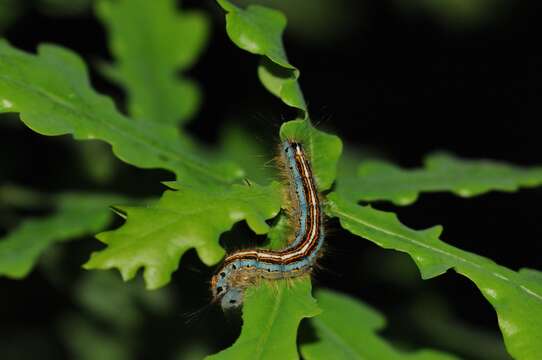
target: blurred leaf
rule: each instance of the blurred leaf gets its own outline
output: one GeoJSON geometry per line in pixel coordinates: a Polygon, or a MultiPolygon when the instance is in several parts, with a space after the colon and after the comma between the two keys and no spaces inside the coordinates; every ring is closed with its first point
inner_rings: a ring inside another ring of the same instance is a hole
{"type": "Polygon", "coordinates": [[[248,289],[243,308],[243,327],[240,337],[233,346],[214,355],[206,358],[207,360],[230,359],[252,359],[257,360],[270,359],[298,359],[298,355],[296,342],[299,323],[303,318],[315,316],[320,312],[315,300],[311,297],[311,284],[308,276],[298,279],[290,280],[290,284],[285,280],[270,282],[263,282],[260,286],[248,289]]]}
{"type": "Polygon", "coordinates": [[[81,360],[124,360],[133,359],[134,355],[131,349],[124,340],[100,329],[94,324],[77,315],[71,315],[61,320],[60,324],[62,336],[70,354],[70,358],[81,360]]]}
{"type": "Polygon", "coordinates": [[[152,292],[146,291],[143,282],[133,282],[125,285],[119,276],[112,272],[86,272],[79,280],[74,290],[76,303],[84,310],[79,312],[86,316],[71,315],[61,321],[61,329],[64,340],[71,352],[72,358],[83,359],[134,359],[139,333],[145,326],[145,310],[164,315],[173,308],[173,295],[167,288],[152,292]]]}
{"type": "MultiPolygon", "coordinates": [[[[0,337],[0,359],[13,360],[11,359],[22,360],[35,360],[38,353],[41,359],[53,359],[58,358],[59,354],[54,345],[54,337],[50,333],[41,331],[38,327],[32,326],[30,322],[25,322],[24,327],[20,326],[13,327],[10,322],[6,320],[4,316],[2,316],[3,333],[0,337]]],[[[12,311],[12,309],[6,309],[6,311],[12,311]]]]}
{"type": "Polygon", "coordinates": [[[270,160],[274,154],[274,152],[265,147],[263,143],[258,141],[254,134],[250,133],[239,126],[229,125],[223,131],[221,138],[221,154],[224,159],[229,159],[241,165],[246,174],[247,178],[261,184],[266,184],[276,177],[274,173],[274,163],[270,160]]]}
{"type": "Polygon", "coordinates": [[[300,349],[305,360],[336,359],[384,359],[388,360],[401,359],[417,360],[442,359],[457,359],[451,355],[431,350],[423,350],[412,353],[404,353],[395,349],[376,333],[383,330],[386,324],[384,317],[375,310],[360,302],[346,296],[327,290],[317,291],[318,304],[322,309],[322,314],[312,319],[311,322],[315,328],[318,338],[318,342],[303,344],[300,349]]]}
{"type": "Polygon", "coordinates": [[[263,85],[273,94],[277,96],[286,104],[299,110],[301,118],[308,119],[307,107],[298,83],[299,71],[288,62],[282,40],[282,35],[286,25],[286,19],[282,13],[262,6],[254,5],[249,6],[245,9],[238,7],[226,0],[216,0],[227,13],[226,18],[226,30],[231,40],[240,48],[252,53],[264,56],[258,69],[258,74],[263,85]]]}
{"type": "Polygon", "coordinates": [[[48,45],[39,46],[38,55],[33,55],[17,50],[4,41],[0,39],[0,112],[19,112],[22,121],[35,132],[49,136],[71,134],[78,140],[97,139],[107,142],[112,145],[114,154],[125,162],[143,168],[163,168],[171,171],[181,178],[194,179],[205,181],[229,182],[242,175],[241,170],[232,164],[224,163],[214,163],[209,159],[195,154],[195,150],[187,138],[182,138],[174,127],[162,126],[148,122],[131,120],[118,113],[110,99],[97,93],[91,88],[85,66],[79,57],[70,51],[56,46],[48,45]]]}
{"type": "Polygon", "coordinates": [[[398,289],[406,288],[412,291],[419,291],[423,283],[419,277],[419,272],[416,266],[408,257],[403,254],[396,252],[384,252],[375,247],[363,253],[360,260],[359,272],[364,274],[373,281],[380,283],[384,282],[393,286],[398,289]]]}
{"type": "Polygon", "coordinates": [[[74,194],[61,195],[56,212],[49,216],[45,217],[25,220],[19,227],[7,235],[4,239],[0,240],[0,275],[18,279],[25,277],[32,269],[43,251],[54,243],[69,240],[94,233],[104,229],[112,221],[112,213],[109,208],[110,204],[127,201],[119,196],[98,194],[74,194]]]}
{"type": "Polygon", "coordinates": [[[385,157],[382,153],[375,149],[368,147],[361,147],[357,146],[355,147],[350,144],[345,144],[342,155],[339,161],[337,179],[347,179],[357,177],[357,169],[360,163],[370,160],[375,160],[384,159],[385,157]]]}
{"type": "Polygon", "coordinates": [[[201,13],[193,11],[182,12],[178,11],[174,0],[99,0],[96,7],[98,15],[108,30],[111,50],[117,62],[106,68],[106,73],[127,90],[130,114],[136,118],[171,125],[185,122],[193,116],[199,106],[201,97],[200,90],[194,82],[178,74],[189,69],[200,55],[208,39],[209,26],[207,18],[201,13]]]}
{"type": "Polygon", "coordinates": [[[173,184],[177,191],[166,191],[158,203],[145,208],[129,207],[121,208],[126,212],[128,219],[123,226],[115,230],[99,234],[97,238],[108,245],[106,249],[94,253],[84,267],[88,269],[100,269],[119,268],[124,280],[132,279],[140,268],[144,267],[144,278],[148,289],[154,289],[169,283],[172,272],[176,270],[181,257],[188,249],[195,248],[200,258],[206,265],[215,265],[225,254],[218,242],[220,235],[231,228],[234,223],[245,219],[250,228],[260,235],[270,230],[265,220],[274,217],[280,209],[281,192],[279,184],[275,182],[267,186],[251,185],[233,185],[228,187],[209,184],[205,186],[188,186],[173,184]]]}
{"type": "Polygon", "coordinates": [[[166,288],[159,291],[150,292],[146,290],[142,282],[132,282],[128,284],[123,284],[122,279],[116,274],[112,272],[87,272],[77,285],[75,295],[78,302],[80,304],[94,315],[103,321],[114,325],[117,330],[122,331],[126,331],[133,330],[143,324],[143,315],[141,310],[143,307],[158,313],[163,313],[172,307],[171,298],[171,294],[166,288]]]}
{"type": "Polygon", "coordinates": [[[485,297],[496,310],[501,330],[509,353],[519,359],[537,359],[542,352],[542,274],[534,270],[524,269],[516,272],[496,264],[488,259],[456,248],[443,242],[439,238],[443,228],[439,226],[421,231],[412,230],[401,224],[394,214],[360,206],[345,200],[338,193],[333,193],[328,196],[327,212],[329,216],[339,218],[342,227],[356,235],[366,238],[380,246],[408,253],[416,263],[424,279],[436,277],[451,268],[473,281],[485,297]]]}
{"type": "Polygon", "coordinates": [[[521,187],[532,187],[542,185],[542,167],[525,168],[489,160],[468,160],[460,159],[449,154],[440,153],[428,156],[425,160],[425,167],[421,169],[402,169],[390,163],[382,161],[365,161],[359,166],[355,177],[338,178],[337,183],[337,191],[342,197],[353,200],[362,200],[366,201],[385,200],[391,201],[398,205],[408,205],[415,202],[420,192],[439,192],[448,191],[463,197],[471,197],[495,190],[511,192],[516,191],[521,187]]]}
{"type": "Polygon", "coordinates": [[[429,297],[425,297],[415,303],[409,312],[411,315],[409,318],[416,330],[421,331],[422,336],[438,346],[444,348],[451,350],[470,359],[476,359],[507,360],[512,359],[507,353],[501,338],[496,331],[487,331],[461,321],[449,311],[446,299],[433,296],[429,297]],[[476,344],[475,348],[471,344],[476,344]]]}
{"type": "Polygon", "coordinates": [[[19,17],[22,12],[23,8],[22,4],[20,0],[0,0],[0,34],[13,23],[19,17]]]}
{"type": "Polygon", "coordinates": [[[95,182],[99,184],[105,184],[112,180],[114,174],[115,160],[111,153],[109,146],[103,142],[93,141],[85,141],[79,145],[81,159],[82,163],[81,170],[87,173],[89,177],[95,182]]]}
{"type": "Polygon", "coordinates": [[[37,208],[43,207],[49,205],[52,199],[49,195],[45,194],[19,186],[9,184],[0,185],[0,207],[14,207],[37,208]]]}
{"type": "Polygon", "coordinates": [[[41,11],[49,15],[54,16],[72,16],[77,15],[86,11],[90,8],[91,0],[38,0],[37,5],[41,11]]]}
{"type": "Polygon", "coordinates": [[[464,358],[473,359],[509,360],[511,358],[506,351],[502,337],[497,329],[482,327],[463,320],[457,311],[452,312],[448,300],[434,292],[425,291],[419,276],[419,272],[416,266],[404,253],[383,251],[378,248],[373,248],[369,251],[364,253],[359,262],[364,265],[361,271],[374,282],[394,287],[398,293],[407,290],[416,294],[415,300],[408,305],[408,311],[405,311],[405,301],[398,314],[402,323],[407,324],[411,334],[409,338],[420,338],[425,339],[437,348],[452,352],[464,358]],[[476,344],[475,348],[471,344],[476,344]]]}
{"type": "Polygon", "coordinates": [[[410,12],[423,12],[434,17],[437,20],[447,25],[458,28],[468,27],[474,25],[479,25],[495,18],[509,2],[501,0],[420,0],[416,1],[406,0],[396,0],[397,4],[403,9],[410,12]]]}

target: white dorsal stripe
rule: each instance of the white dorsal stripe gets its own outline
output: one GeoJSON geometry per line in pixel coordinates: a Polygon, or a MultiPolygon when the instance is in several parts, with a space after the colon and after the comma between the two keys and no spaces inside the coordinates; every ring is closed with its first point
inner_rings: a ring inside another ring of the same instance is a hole
{"type": "Polygon", "coordinates": [[[285,262],[293,258],[299,257],[306,253],[313,244],[318,241],[320,221],[319,216],[320,207],[317,193],[310,169],[310,166],[303,151],[301,146],[295,146],[295,154],[298,161],[295,161],[295,165],[302,179],[308,210],[307,224],[310,223],[310,229],[307,229],[303,240],[299,246],[287,252],[279,252],[252,250],[239,251],[226,258],[226,262],[246,258],[254,258],[257,260],[273,260],[279,262],[283,261],[285,262]]]}

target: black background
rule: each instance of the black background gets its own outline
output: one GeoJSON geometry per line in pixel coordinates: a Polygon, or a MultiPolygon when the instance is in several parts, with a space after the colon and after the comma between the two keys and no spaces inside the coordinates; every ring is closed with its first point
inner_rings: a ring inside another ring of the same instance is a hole
{"type": "MultiPolygon", "coordinates": [[[[539,47],[540,14],[534,2],[522,2],[506,8],[496,19],[473,26],[452,26],[426,14],[406,15],[387,1],[367,1],[362,5],[353,0],[343,3],[362,14],[348,29],[318,42],[287,31],[285,41],[289,58],[301,71],[300,83],[314,119],[322,128],[336,133],[348,144],[375,151],[401,165],[409,167],[420,166],[425,153],[443,149],[467,158],[490,158],[522,165],[542,164],[539,123],[542,112],[539,107],[542,57],[539,47]]],[[[331,221],[328,253],[316,278],[316,285],[341,290],[358,297],[386,314],[390,324],[384,335],[415,346],[439,346],[438,342],[424,334],[404,310],[416,306],[421,296],[436,296],[445,300],[456,319],[498,335],[495,312],[471,282],[452,272],[423,283],[408,257],[378,248],[366,241],[351,237],[331,221]],[[406,279],[395,279],[398,270],[406,279]]],[[[542,230],[539,206],[542,196],[539,189],[528,189],[515,194],[492,193],[471,199],[463,199],[447,194],[422,195],[415,205],[399,209],[383,202],[376,207],[395,211],[407,226],[419,229],[439,224],[444,226],[443,240],[455,246],[490,258],[514,270],[524,267],[542,269],[542,230]]],[[[210,43],[201,60],[188,74],[201,83],[205,96],[202,109],[187,130],[204,142],[215,145],[225,120],[242,124],[260,141],[267,144],[275,141],[278,127],[292,112],[263,89],[256,77],[257,57],[236,48],[225,35],[222,15],[212,1],[185,1],[185,6],[209,11],[213,24],[210,43]]],[[[116,190],[132,195],[158,195],[163,189],[159,181],[172,179],[168,172],[139,170],[119,163],[112,183],[100,186],[88,180],[78,167],[73,143],[68,137],[50,138],[40,136],[21,126],[10,122],[2,128],[2,170],[0,180],[50,192],[66,190],[116,190]]],[[[191,295],[179,313],[169,319],[149,319],[149,327],[141,332],[149,340],[140,346],[141,358],[166,358],[168,345],[189,342],[191,338],[206,337],[212,351],[228,345],[236,336],[239,325],[213,310],[191,325],[185,325],[181,313],[197,309],[208,301],[207,282],[212,270],[206,269],[190,251],[174,276],[173,289],[191,295]]],[[[0,279],[1,332],[12,335],[31,329],[46,343],[43,358],[70,357],[54,332],[46,331],[65,308],[78,307],[66,297],[67,290],[57,290],[36,270],[23,282],[0,279]]],[[[32,52],[40,42],[57,43],[75,50],[91,65],[99,59],[109,59],[105,31],[89,11],[73,17],[50,17],[29,6],[26,12],[4,35],[16,46],[32,52]]],[[[69,254],[64,264],[73,285],[78,280],[77,268],[99,244],[90,239],[64,245],[69,254]]],[[[99,76],[91,67],[93,84],[101,92],[110,94],[122,104],[123,93],[99,76]]],[[[233,231],[250,235],[241,224],[233,231]]],[[[4,221],[5,231],[18,221],[4,221]]],[[[19,212],[24,216],[36,213],[19,212]]]]}

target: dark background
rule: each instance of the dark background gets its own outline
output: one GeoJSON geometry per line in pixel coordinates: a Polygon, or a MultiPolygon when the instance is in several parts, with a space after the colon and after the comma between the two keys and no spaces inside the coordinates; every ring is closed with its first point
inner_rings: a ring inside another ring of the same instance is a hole
{"type": "MultiPolygon", "coordinates": [[[[290,61],[301,70],[300,82],[314,121],[327,130],[337,133],[347,144],[375,153],[406,167],[420,166],[424,155],[443,148],[465,158],[490,158],[522,165],[542,164],[540,159],[539,104],[542,56],[538,48],[541,16],[534,1],[504,6],[497,0],[478,16],[450,16],[424,8],[405,8],[392,1],[336,1],[337,13],[329,14],[317,7],[326,1],[315,2],[305,13],[292,8],[285,44],[290,61]]],[[[383,334],[406,348],[435,346],[469,358],[503,358],[495,313],[470,281],[452,272],[428,281],[422,281],[408,256],[387,251],[345,233],[332,221],[328,253],[316,278],[315,285],[344,291],[372,305],[385,314],[390,324],[383,334]],[[496,348],[496,354],[488,355],[473,333],[488,341],[486,346],[496,348]]],[[[524,267],[542,269],[540,212],[541,190],[531,189],[514,194],[494,193],[466,200],[446,194],[422,195],[416,204],[402,209],[383,202],[376,207],[396,211],[402,222],[419,230],[439,223],[445,226],[443,239],[454,246],[486,256],[514,270],[524,267]]],[[[189,75],[201,82],[205,98],[199,115],[188,125],[188,131],[205,143],[216,144],[225,121],[239,123],[261,142],[271,147],[281,122],[292,113],[263,89],[256,76],[257,57],[236,48],[225,35],[222,13],[212,1],[184,1],[185,7],[206,10],[214,22],[209,47],[189,75]]],[[[78,266],[86,260],[90,251],[101,246],[89,238],[54,248],[62,254],[57,264],[63,274],[62,286],[55,286],[46,271],[38,267],[25,281],[0,280],[0,335],[4,353],[30,359],[38,353],[44,358],[71,358],[75,356],[58,330],[57,322],[66,311],[84,311],[70,293],[82,275],[78,266]]],[[[139,170],[116,161],[114,175],[103,183],[92,181],[81,167],[75,143],[67,137],[48,138],[37,135],[4,114],[2,136],[0,181],[50,193],[68,190],[117,191],[134,196],[159,195],[163,189],[159,181],[172,179],[168,172],[139,170]]],[[[239,330],[238,320],[223,317],[217,309],[206,309],[188,325],[186,313],[197,310],[208,302],[207,282],[212,270],[204,268],[192,251],[186,255],[169,288],[175,297],[174,315],[157,315],[142,308],[145,323],[134,336],[146,339],[135,344],[139,358],[172,358],[174,351],[198,343],[208,354],[231,344],[239,330]]],[[[18,18],[3,33],[13,45],[32,52],[40,42],[51,42],[74,49],[91,65],[101,59],[110,59],[105,31],[89,9],[59,16],[35,2],[26,3],[18,18]]],[[[25,216],[46,214],[47,209],[9,211],[0,207],[4,232],[14,227],[25,216]]],[[[123,92],[105,81],[91,66],[92,83],[101,92],[110,94],[122,105],[123,92]]],[[[226,236],[251,235],[242,224],[226,236]]],[[[108,325],[92,320],[103,333],[112,332],[108,325]]],[[[305,323],[302,330],[310,338],[311,329],[305,323]]]]}

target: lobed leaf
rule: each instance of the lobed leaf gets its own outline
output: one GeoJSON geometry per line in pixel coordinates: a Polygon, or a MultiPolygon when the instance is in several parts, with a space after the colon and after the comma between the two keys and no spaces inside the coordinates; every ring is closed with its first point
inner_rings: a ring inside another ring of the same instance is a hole
{"type": "Polygon", "coordinates": [[[200,185],[184,185],[173,183],[168,185],[176,187],[176,191],[166,191],[157,204],[145,208],[139,207],[122,207],[128,218],[123,226],[115,230],[99,234],[97,238],[109,246],[103,250],[93,253],[89,261],[83,266],[87,269],[101,269],[118,268],[124,280],[132,279],[140,268],[144,267],[144,277],[147,288],[154,289],[167,284],[170,280],[172,272],[176,270],[181,256],[191,248],[195,248],[202,261],[208,265],[215,265],[224,255],[224,251],[218,243],[219,237],[222,233],[229,230],[235,223],[244,219],[252,230],[259,234],[265,233],[270,229],[265,220],[274,217],[280,209],[281,192],[279,184],[275,182],[267,186],[251,185],[233,185],[223,186],[210,184],[200,185]]]}
{"type": "Polygon", "coordinates": [[[200,90],[196,83],[178,74],[192,66],[202,51],[207,41],[209,30],[208,19],[201,13],[193,11],[179,12],[174,0],[99,0],[96,5],[97,15],[108,29],[110,48],[116,60],[115,64],[104,68],[109,77],[124,87],[128,95],[128,105],[130,113],[135,118],[171,125],[185,122],[193,116],[200,104],[201,98],[200,90]]]}
{"type": "Polygon", "coordinates": [[[437,192],[448,191],[463,197],[471,197],[495,190],[511,192],[517,190],[521,187],[534,187],[542,184],[542,167],[523,168],[509,164],[488,160],[471,160],[461,159],[449,154],[438,153],[427,157],[424,162],[426,166],[422,169],[402,169],[392,164],[382,161],[366,161],[359,166],[355,177],[338,178],[337,185],[337,190],[344,198],[367,201],[386,200],[391,201],[398,205],[407,205],[415,202],[421,192],[437,192]]]}
{"type": "Polygon", "coordinates": [[[496,310],[500,327],[508,352],[514,357],[520,359],[537,359],[542,352],[542,275],[539,271],[524,269],[516,272],[501,266],[488,259],[456,248],[443,242],[439,238],[443,228],[438,226],[426,230],[416,231],[408,228],[399,222],[395,214],[380,211],[367,207],[359,206],[342,198],[338,193],[333,193],[328,196],[328,206],[326,212],[330,216],[339,218],[342,227],[354,234],[366,238],[380,246],[408,253],[416,263],[424,279],[428,279],[439,275],[452,268],[472,281],[496,310]]]}
{"type": "Polygon", "coordinates": [[[457,359],[453,356],[432,350],[423,350],[412,353],[405,353],[396,349],[379,336],[377,332],[383,330],[386,324],[384,317],[374,309],[345,295],[327,290],[319,290],[316,295],[319,305],[322,309],[322,314],[312,319],[311,323],[315,328],[318,341],[301,345],[301,352],[305,360],[346,359],[382,359],[397,360],[406,359],[410,360],[449,359],[457,359]]]}
{"type": "Polygon", "coordinates": [[[0,240],[0,276],[5,276],[17,279],[24,278],[34,267],[42,253],[50,246],[55,243],[74,239],[86,235],[93,234],[104,229],[112,220],[112,213],[108,206],[120,202],[128,201],[116,195],[89,194],[67,194],[60,197],[57,211],[50,216],[39,218],[27,219],[16,229],[0,240]]]}
{"type": "Polygon", "coordinates": [[[242,171],[234,165],[223,162],[214,162],[202,155],[196,155],[194,146],[186,138],[182,138],[175,128],[126,118],[117,111],[110,99],[95,92],[91,87],[85,65],[77,55],[70,51],[57,46],[43,45],[39,47],[37,55],[32,55],[13,48],[5,40],[0,40],[0,112],[19,112],[21,120],[34,131],[49,136],[71,134],[78,140],[97,139],[110,143],[116,156],[129,164],[143,168],[162,168],[174,172],[179,178],[196,179],[203,181],[229,182],[243,175],[242,171]]]}
{"type": "Polygon", "coordinates": [[[210,360],[245,359],[263,360],[279,359],[292,360],[299,358],[297,350],[296,339],[297,329],[302,318],[316,316],[320,311],[315,301],[311,295],[311,283],[309,277],[293,280],[283,280],[263,283],[259,286],[247,290],[243,308],[243,328],[240,336],[233,346],[205,359],[210,360]]]}
{"type": "Polygon", "coordinates": [[[289,63],[284,48],[282,37],[287,21],[281,12],[258,5],[252,5],[244,9],[237,6],[226,0],[217,0],[218,4],[227,12],[226,19],[226,29],[230,38],[238,47],[249,52],[264,56],[258,68],[258,74],[261,82],[270,92],[281,99],[286,104],[299,110],[300,118],[307,119],[308,115],[306,104],[298,82],[299,70],[289,63]]]}

